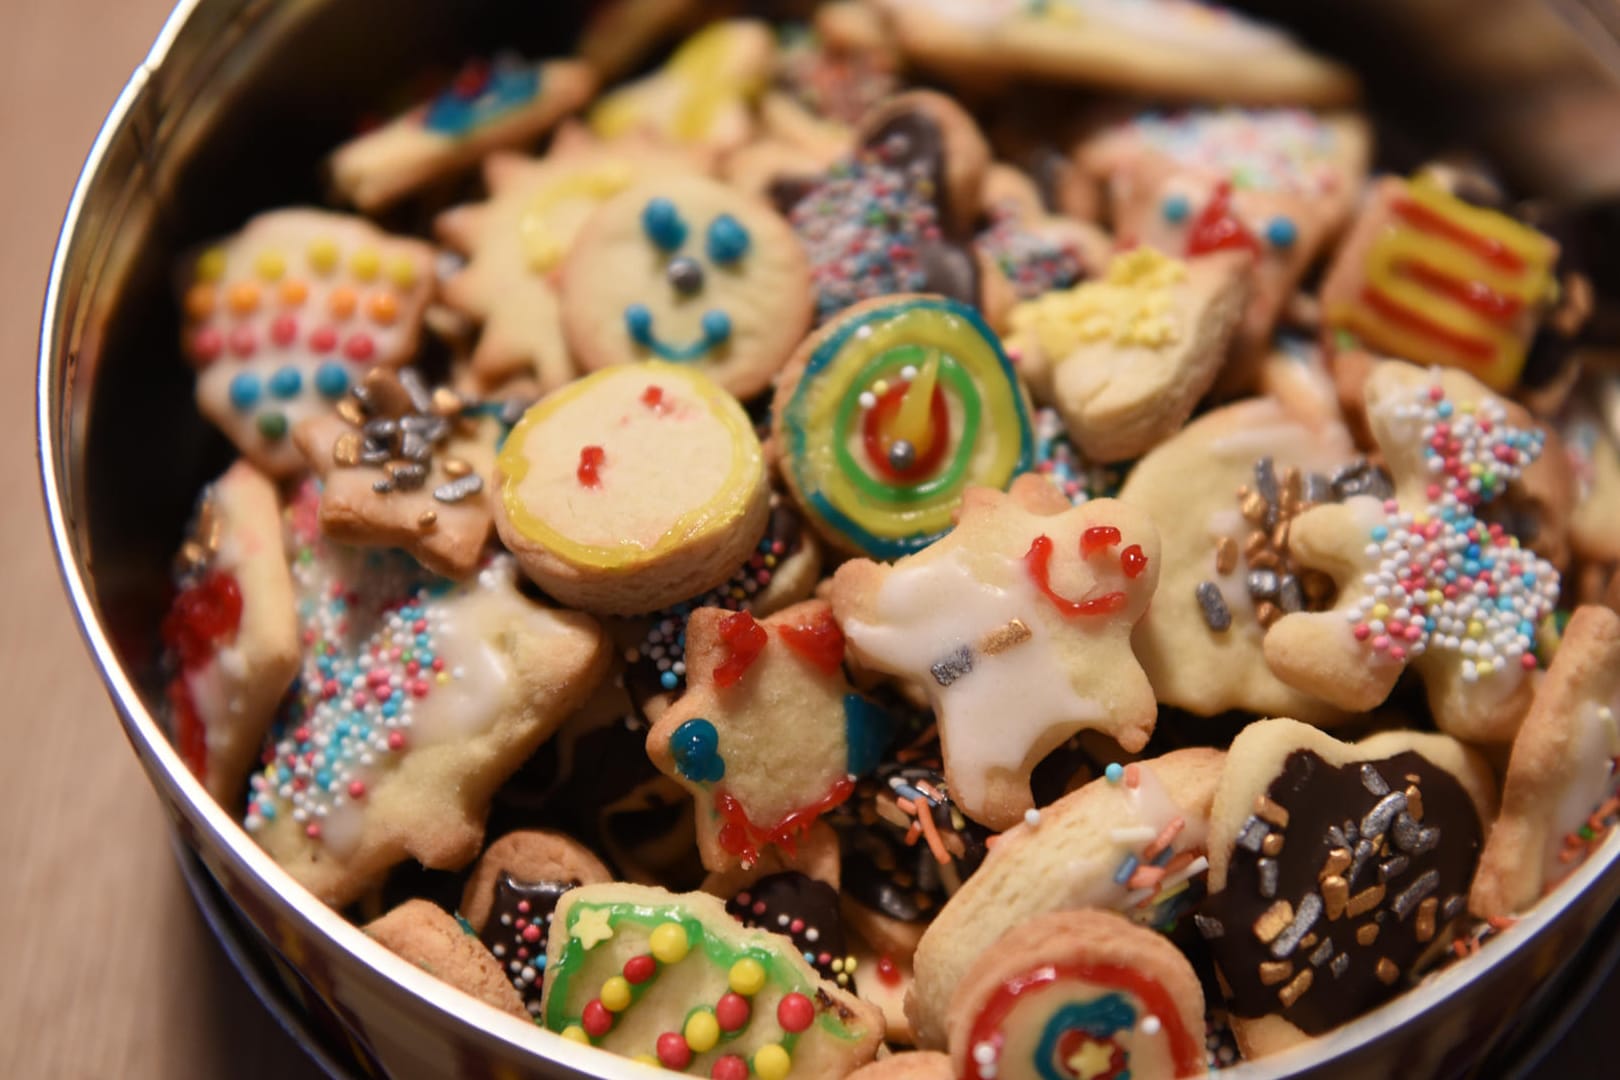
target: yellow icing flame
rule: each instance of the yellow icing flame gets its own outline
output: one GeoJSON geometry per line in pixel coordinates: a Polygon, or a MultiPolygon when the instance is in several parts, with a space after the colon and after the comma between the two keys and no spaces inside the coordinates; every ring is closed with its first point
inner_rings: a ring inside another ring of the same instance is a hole
{"type": "Polygon", "coordinates": [[[917,448],[923,446],[928,431],[934,390],[937,382],[940,360],[939,350],[930,350],[929,357],[911,383],[902,399],[893,427],[894,439],[908,441],[917,448]]]}

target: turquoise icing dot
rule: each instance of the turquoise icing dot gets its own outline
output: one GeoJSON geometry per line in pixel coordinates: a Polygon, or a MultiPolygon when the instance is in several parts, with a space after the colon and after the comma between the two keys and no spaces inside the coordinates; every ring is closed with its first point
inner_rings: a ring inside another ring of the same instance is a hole
{"type": "Polygon", "coordinates": [[[895,729],[895,721],[886,711],[859,695],[853,693],[845,695],[843,703],[846,727],[847,769],[849,773],[859,776],[870,772],[879,765],[895,729]]]}
{"type": "Polygon", "coordinates": [[[1108,782],[1117,784],[1121,782],[1123,778],[1124,772],[1123,766],[1116,762],[1107,765],[1105,769],[1105,776],[1108,782]]]}
{"type": "Polygon", "coordinates": [[[650,240],[664,251],[674,251],[684,244],[688,230],[673,202],[667,198],[657,197],[648,201],[642,215],[643,229],[650,240]]]}
{"type": "Polygon", "coordinates": [[[711,222],[708,230],[706,250],[711,260],[722,265],[737,262],[748,252],[751,242],[750,234],[744,226],[729,214],[722,214],[711,222]]]}
{"type": "Polygon", "coordinates": [[[1190,212],[1190,205],[1186,197],[1180,194],[1171,194],[1164,199],[1161,205],[1161,212],[1166,221],[1172,224],[1178,224],[1186,220],[1190,212]]]}
{"type": "Polygon", "coordinates": [[[711,346],[721,344],[730,338],[732,330],[731,320],[725,312],[711,309],[703,314],[701,322],[704,338],[711,346]]]}
{"type": "Polygon", "coordinates": [[[321,363],[315,374],[315,385],[318,392],[325,398],[334,399],[344,394],[349,389],[349,375],[341,364],[331,361],[321,363]]]}
{"type": "Polygon", "coordinates": [[[302,375],[297,368],[289,365],[281,368],[272,374],[268,382],[269,389],[272,395],[278,398],[287,399],[296,396],[302,388],[302,375]]]}
{"type": "Polygon", "coordinates": [[[257,405],[262,395],[262,386],[259,377],[249,372],[242,372],[233,377],[229,385],[229,398],[233,407],[239,411],[247,412],[257,405]]]}
{"type": "Polygon", "coordinates": [[[698,783],[713,783],[723,778],[725,771],[724,761],[718,750],[718,734],[712,722],[702,718],[695,718],[680,725],[671,737],[668,745],[678,770],[683,777],[698,783]]]}
{"type": "Polygon", "coordinates": [[[1267,240],[1273,247],[1282,248],[1292,247],[1297,238],[1297,227],[1291,219],[1285,216],[1278,216],[1273,218],[1267,223],[1265,232],[1267,240]]]}

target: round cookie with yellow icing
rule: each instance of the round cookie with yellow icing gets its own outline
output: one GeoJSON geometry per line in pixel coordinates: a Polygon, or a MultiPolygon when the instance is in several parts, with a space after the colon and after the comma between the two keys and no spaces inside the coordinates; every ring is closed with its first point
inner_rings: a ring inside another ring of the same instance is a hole
{"type": "Polygon", "coordinates": [[[829,322],[803,344],[778,383],[773,404],[773,443],[789,488],[823,535],[844,552],[891,560],[920,550],[950,530],[968,486],[1004,489],[1033,463],[1034,435],[1024,391],[995,334],[972,308],[946,298],[902,295],[859,303],[829,322]]]}
{"type": "Polygon", "coordinates": [[[789,224],[771,208],[722,183],[699,176],[663,175],[639,184],[608,200],[593,214],[578,235],[562,271],[563,328],[576,360],[588,371],[653,358],[698,367],[737,397],[747,399],[765,390],[811,326],[812,306],[809,263],[789,224]]]}
{"type": "Polygon", "coordinates": [[[721,584],[749,557],[767,525],[769,496],[762,449],[742,406],[714,382],[695,370],[671,363],[652,362],[614,367],[570,384],[532,406],[508,437],[497,460],[496,529],[532,580],[563,603],[607,614],[636,614],[657,610],[721,584]]]}
{"type": "Polygon", "coordinates": [[[1160,935],[1107,911],[1079,910],[1042,915],[1003,935],[992,947],[990,959],[958,984],[950,1010],[950,1050],[955,1075],[969,1080],[1062,1080],[1130,1076],[1160,1078],[1197,1076],[1205,1073],[1204,1000],[1198,976],[1178,948],[1160,935]]]}

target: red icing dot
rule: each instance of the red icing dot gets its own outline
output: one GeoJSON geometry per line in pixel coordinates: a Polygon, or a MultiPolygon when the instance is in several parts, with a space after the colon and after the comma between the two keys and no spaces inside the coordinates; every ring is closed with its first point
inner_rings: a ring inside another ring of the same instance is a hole
{"type": "Polygon", "coordinates": [[[270,334],[272,341],[276,344],[283,347],[291,345],[297,338],[297,323],[295,317],[284,314],[276,317],[271,323],[270,334]]]}
{"type": "Polygon", "coordinates": [[[844,635],[834,619],[830,609],[822,608],[814,620],[807,623],[781,626],[779,633],[783,641],[796,653],[828,675],[833,675],[840,671],[845,649],[844,635]]]}
{"type": "Polygon", "coordinates": [[[642,394],[640,399],[644,405],[655,412],[661,414],[665,411],[664,393],[661,387],[654,385],[649,385],[642,394]]]}
{"type": "Polygon", "coordinates": [[[224,344],[222,336],[218,330],[213,328],[206,328],[199,330],[192,338],[192,349],[197,358],[206,363],[216,360],[223,350],[224,344]]]}
{"type": "Polygon", "coordinates": [[[581,1020],[582,1025],[587,1034],[593,1037],[600,1037],[608,1033],[613,1025],[613,1015],[599,1000],[592,999],[584,1008],[581,1020]]]}
{"type": "Polygon", "coordinates": [[[576,474],[579,484],[584,487],[595,488],[600,486],[599,468],[605,461],[605,452],[601,446],[589,445],[581,449],[576,474]]]}
{"type": "Polygon", "coordinates": [[[730,1032],[742,1029],[749,1021],[751,1009],[747,999],[734,992],[728,992],[720,998],[715,1007],[715,1013],[719,1026],[723,1031],[730,1032]]]}
{"type": "Polygon", "coordinates": [[[251,356],[257,349],[257,339],[252,329],[246,326],[240,326],[235,328],[230,332],[228,340],[229,348],[235,355],[245,358],[251,356]]]}
{"type": "Polygon", "coordinates": [[[1148,564],[1148,559],[1142,550],[1141,546],[1133,544],[1125,549],[1120,555],[1120,564],[1123,572],[1128,579],[1135,579],[1145,570],[1148,564]]]}
{"type": "Polygon", "coordinates": [[[375,344],[370,335],[363,332],[356,332],[349,337],[344,344],[344,355],[352,360],[363,362],[371,359],[375,352],[375,344]]]}
{"type": "Polygon", "coordinates": [[[711,1070],[711,1080],[747,1080],[749,1072],[748,1065],[744,1059],[736,1055],[725,1055],[716,1061],[711,1070]]]}
{"type": "Polygon", "coordinates": [[[901,974],[893,959],[885,953],[878,961],[877,970],[879,980],[886,985],[895,986],[901,982],[901,974]]]}
{"type": "Polygon", "coordinates": [[[639,985],[651,979],[656,973],[656,962],[652,956],[644,954],[633,957],[626,961],[623,968],[623,975],[627,981],[633,985],[639,985]]]}
{"type": "Polygon", "coordinates": [[[682,1035],[674,1032],[666,1032],[658,1037],[656,1044],[656,1053],[659,1060],[666,1068],[678,1071],[683,1070],[689,1065],[692,1059],[692,1052],[682,1035]]]}
{"type": "Polygon", "coordinates": [[[798,1033],[808,1029],[814,1019],[815,1009],[810,999],[801,993],[793,992],[783,997],[778,1005],[777,1014],[778,1023],[788,1033],[798,1033]]]}
{"type": "Polygon", "coordinates": [[[1123,536],[1117,527],[1109,526],[1092,526],[1083,532],[1080,544],[1081,557],[1089,557],[1097,552],[1120,543],[1123,536]]]}
{"type": "Polygon", "coordinates": [[[309,346],[317,352],[324,353],[333,350],[337,344],[337,332],[331,327],[321,327],[311,333],[309,339],[309,346]]]}
{"type": "Polygon", "coordinates": [[[719,624],[719,637],[727,652],[726,658],[714,670],[714,683],[725,689],[738,683],[762,651],[767,642],[767,633],[747,611],[726,615],[719,624]]]}

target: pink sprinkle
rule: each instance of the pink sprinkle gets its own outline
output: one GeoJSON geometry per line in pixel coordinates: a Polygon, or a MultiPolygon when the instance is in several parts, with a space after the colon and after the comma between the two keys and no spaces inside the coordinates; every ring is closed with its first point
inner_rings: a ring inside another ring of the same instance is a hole
{"type": "Polygon", "coordinates": [[[295,729],[294,736],[295,741],[301,743],[309,741],[310,737],[310,730],[305,726],[301,726],[295,729]]]}
{"type": "Polygon", "coordinates": [[[801,933],[805,927],[803,919],[793,919],[789,928],[791,933],[801,933]]]}
{"type": "Polygon", "coordinates": [[[432,669],[436,672],[442,671],[444,667],[444,660],[440,657],[436,657],[432,663],[432,669]]]}
{"type": "Polygon", "coordinates": [[[1429,392],[1429,397],[1432,402],[1438,402],[1444,399],[1444,389],[1439,385],[1431,385],[1429,392]]]}
{"type": "Polygon", "coordinates": [[[387,744],[390,750],[399,751],[405,746],[406,740],[404,734],[399,731],[393,731],[388,734],[387,744]]]}
{"type": "Polygon", "coordinates": [[[1536,658],[1533,654],[1527,653],[1521,657],[1521,665],[1526,670],[1532,670],[1536,668],[1537,664],[1536,658]]]}
{"type": "Polygon", "coordinates": [[[1357,640],[1364,641],[1370,636],[1370,627],[1365,623],[1357,623],[1353,629],[1353,634],[1357,640]]]}
{"type": "Polygon", "coordinates": [[[364,797],[366,793],[366,786],[364,782],[360,780],[353,780],[348,787],[348,792],[351,797],[357,799],[364,797]]]}
{"type": "Polygon", "coordinates": [[[418,699],[426,697],[430,691],[430,687],[428,683],[422,680],[413,680],[410,685],[410,692],[418,699]]]}
{"type": "Polygon", "coordinates": [[[1390,642],[1389,636],[1380,634],[1372,639],[1372,646],[1375,650],[1382,651],[1388,649],[1390,642]]]}
{"type": "Polygon", "coordinates": [[[310,822],[305,828],[306,836],[312,839],[319,839],[321,835],[321,826],[316,822],[310,822]]]}
{"type": "Polygon", "coordinates": [[[528,914],[531,909],[531,903],[527,900],[521,900],[517,906],[518,911],[523,914],[528,914]]]}
{"type": "Polygon", "coordinates": [[[1392,645],[1389,650],[1390,656],[1397,661],[1406,659],[1406,652],[1404,646],[1396,645],[1392,645]]]}
{"type": "Polygon", "coordinates": [[[351,700],[355,708],[362,709],[368,704],[369,699],[367,694],[363,691],[356,691],[351,700]]]}
{"type": "Polygon", "coordinates": [[[523,930],[522,936],[524,940],[532,943],[538,941],[539,936],[539,931],[537,927],[531,924],[523,930]]]}

